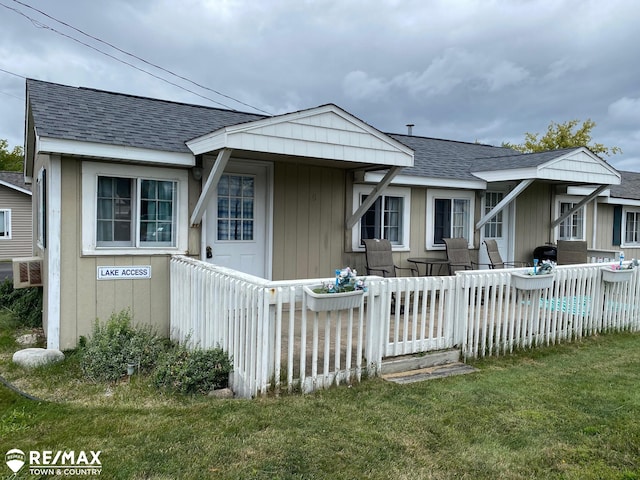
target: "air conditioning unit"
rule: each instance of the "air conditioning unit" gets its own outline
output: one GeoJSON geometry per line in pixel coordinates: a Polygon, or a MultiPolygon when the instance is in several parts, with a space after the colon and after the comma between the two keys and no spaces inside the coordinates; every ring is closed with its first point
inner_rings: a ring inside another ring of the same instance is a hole
{"type": "Polygon", "coordinates": [[[13,269],[13,279],[14,289],[39,286],[43,285],[43,266],[42,258],[36,257],[27,257],[25,258],[16,258],[12,259],[13,269]]]}

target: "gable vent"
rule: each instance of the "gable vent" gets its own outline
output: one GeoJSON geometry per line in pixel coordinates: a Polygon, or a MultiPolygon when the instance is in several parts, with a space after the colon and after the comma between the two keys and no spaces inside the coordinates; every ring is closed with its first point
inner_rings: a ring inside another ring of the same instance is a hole
{"type": "Polygon", "coordinates": [[[42,286],[42,259],[38,257],[29,257],[25,258],[15,258],[12,260],[13,268],[13,277],[14,289],[39,286],[42,286]]]}

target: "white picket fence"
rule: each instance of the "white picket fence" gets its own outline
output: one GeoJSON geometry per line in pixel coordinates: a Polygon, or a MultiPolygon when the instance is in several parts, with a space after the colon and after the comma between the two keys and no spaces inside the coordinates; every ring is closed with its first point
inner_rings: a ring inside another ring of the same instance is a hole
{"type": "Polygon", "coordinates": [[[177,255],[171,262],[171,338],[203,348],[220,346],[233,357],[232,387],[238,395],[248,397],[282,390],[307,392],[333,385],[359,381],[363,375],[378,375],[384,358],[459,347],[464,358],[506,354],[518,349],[572,340],[604,331],[640,330],[640,269],[636,269],[630,281],[615,283],[602,282],[602,264],[558,266],[552,288],[538,290],[518,290],[511,285],[511,274],[522,269],[490,270],[458,272],[456,276],[435,277],[365,278],[368,288],[359,307],[333,312],[311,312],[302,286],[318,284],[333,279],[311,279],[291,281],[270,281],[177,255]]]}

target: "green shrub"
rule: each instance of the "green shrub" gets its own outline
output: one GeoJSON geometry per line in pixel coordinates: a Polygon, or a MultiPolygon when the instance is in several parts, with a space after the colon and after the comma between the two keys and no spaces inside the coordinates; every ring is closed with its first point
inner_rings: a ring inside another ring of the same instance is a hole
{"type": "Polygon", "coordinates": [[[230,357],[219,347],[207,350],[199,349],[189,350],[183,345],[176,345],[164,354],[154,373],[153,382],[159,388],[163,388],[185,394],[199,393],[206,394],[214,389],[227,387],[229,374],[232,370],[232,362],[230,357]]]}
{"type": "Polygon", "coordinates": [[[98,321],[95,322],[92,335],[89,339],[81,341],[81,366],[83,374],[87,379],[94,381],[116,381],[125,374],[128,363],[135,363],[140,372],[145,373],[151,372],[164,349],[163,342],[149,326],[132,326],[132,319],[129,310],[124,310],[119,313],[115,313],[103,324],[98,321]]]}
{"type": "Polygon", "coordinates": [[[42,317],[43,291],[41,287],[34,287],[18,289],[13,289],[13,281],[7,278],[0,286],[0,307],[9,310],[18,321],[21,326],[30,327],[38,327],[42,326],[42,317]]]}

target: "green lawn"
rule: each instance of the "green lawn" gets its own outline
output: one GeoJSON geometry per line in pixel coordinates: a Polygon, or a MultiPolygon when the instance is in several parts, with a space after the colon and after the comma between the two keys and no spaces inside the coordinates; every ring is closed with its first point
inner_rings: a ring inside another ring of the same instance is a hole
{"type": "MultiPolygon", "coordinates": [[[[28,373],[10,363],[10,354],[16,350],[5,321],[0,331],[0,374],[35,395],[53,402],[40,403],[28,401],[0,385],[0,457],[8,450],[101,450],[102,478],[188,478],[469,479],[640,479],[640,334],[612,334],[561,347],[542,349],[476,363],[479,373],[401,386],[375,378],[349,388],[343,387],[305,396],[287,396],[242,400],[216,400],[205,397],[180,397],[157,393],[141,378],[111,386],[87,384],[80,379],[77,358],[70,354],[64,364],[28,373]]],[[[0,461],[0,479],[12,473],[0,461]]],[[[32,478],[22,472],[19,478],[32,478]]]]}

